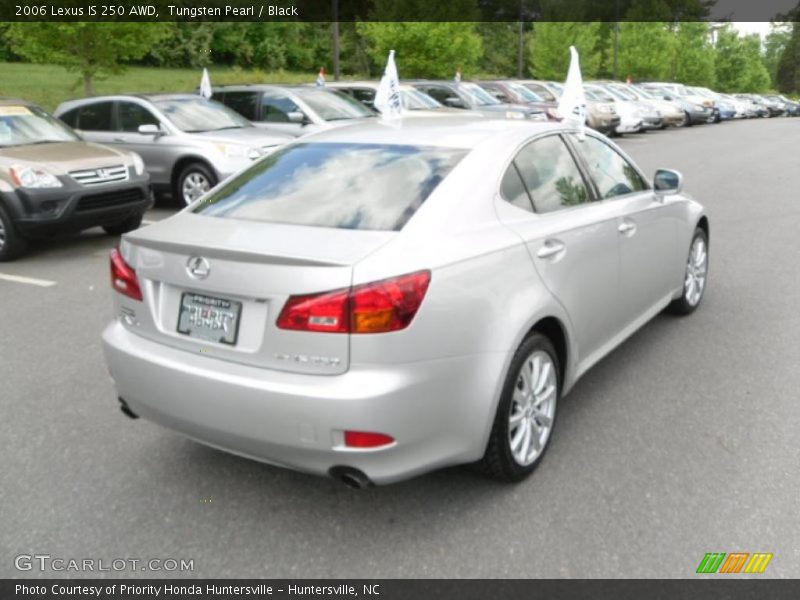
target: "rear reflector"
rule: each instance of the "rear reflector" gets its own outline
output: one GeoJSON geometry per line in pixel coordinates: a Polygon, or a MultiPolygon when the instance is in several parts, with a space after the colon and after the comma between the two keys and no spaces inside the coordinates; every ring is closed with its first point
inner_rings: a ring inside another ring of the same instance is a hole
{"type": "Polygon", "coordinates": [[[143,300],[142,294],[136,274],[133,268],[126,263],[118,249],[116,248],[111,251],[110,258],[111,283],[113,288],[118,292],[135,300],[139,301],[143,300]]]}
{"type": "Polygon", "coordinates": [[[394,443],[394,438],[385,434],[368,432],[346,431],[344,433],[346,447],[361,448],[373,448],[390,445],[394,443]]]}
{"type": "Polygon", "coordinates": [[[411,323],[425,296],[430,280],[430,271],[421,271],[414,273],[346,289],[308,295],[292,296],[288,299],[277,321],[277,326],[282,329],[338,333],[382,333],[404,329],[411,323]]]}

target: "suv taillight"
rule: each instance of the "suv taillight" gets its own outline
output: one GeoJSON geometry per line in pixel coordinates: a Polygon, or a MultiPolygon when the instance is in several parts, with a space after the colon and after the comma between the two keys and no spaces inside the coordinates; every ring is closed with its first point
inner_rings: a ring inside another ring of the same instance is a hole
{"type": "Polygon", "coordinates": [[[277,326],[282,329],[337,333],[383,333],[404,329],[411,323],[426,293],[430,280],[430,271],[422,271],[346,289],[309,295],[291,296],[287,301],[277,320],[277,326]]]}
{"type": "Polygon", "coordinates": [[[136,273],[132,267],[126,263],[119,250],[116,248],[111,251],[110,258],[110,264],[111,282],[112,286],[116,291],[133,299],[139,301],[143,300],[142,294],[136,273]]]}

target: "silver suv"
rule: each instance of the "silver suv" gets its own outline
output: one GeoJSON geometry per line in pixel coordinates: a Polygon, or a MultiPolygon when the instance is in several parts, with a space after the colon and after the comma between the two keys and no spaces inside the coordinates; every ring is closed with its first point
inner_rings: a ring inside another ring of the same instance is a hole
{"type": "Polygon", "coordinates": [[[64,102],[55,110],[55,115],[79,132],[84,139],[135,152],[143,158],[155,191],[171,193],[183,205],[190,204],[218,182],[243,169],[265,153],[291,139],[289,135],[257,127],[220,103],[191,94],[156,94],[152,95],[121,95],[89,98],[64,102]]]}

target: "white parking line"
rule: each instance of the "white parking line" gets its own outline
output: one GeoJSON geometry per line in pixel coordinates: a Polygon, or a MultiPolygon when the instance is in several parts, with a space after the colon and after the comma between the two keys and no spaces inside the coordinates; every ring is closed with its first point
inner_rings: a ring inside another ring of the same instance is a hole
{"type": "Polygon", "coordinates": [[[50,287],[56,285],[56,282],[47,280],[32,278],[21,276],[0,273],[0,280],[4,280],[12,282],[20,283],[44,287],[50,287]]]}

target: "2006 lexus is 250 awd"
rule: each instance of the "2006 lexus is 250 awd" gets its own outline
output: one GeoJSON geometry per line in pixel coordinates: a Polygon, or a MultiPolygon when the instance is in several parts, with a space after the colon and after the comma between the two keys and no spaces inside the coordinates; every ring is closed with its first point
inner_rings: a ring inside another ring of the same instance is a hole
{"type": "Polygon", "coordinates": [[[124,413],[150,419],[209,445],[258,460],[318,474],[328,474],[356,486],[392,482],[446,465],[477,462],[487,473],[504,480],[521,480],[539,464],[553,430],[559,400],[583,373],[649,319],[666,308],[688,315],[701,303],[707,280],[709,224],[700,204],[681,194],[682,178],[676,171],[659,170],[651,183],[627,155],[598,133],[581,133],[562,125],[454,118],[405,119],[398,127],[374,122],[322,132],[288,144],[217,187],[174,217],[125,235],[110,259],[116,317],[104,332],[104,350],[124,413]]]}

